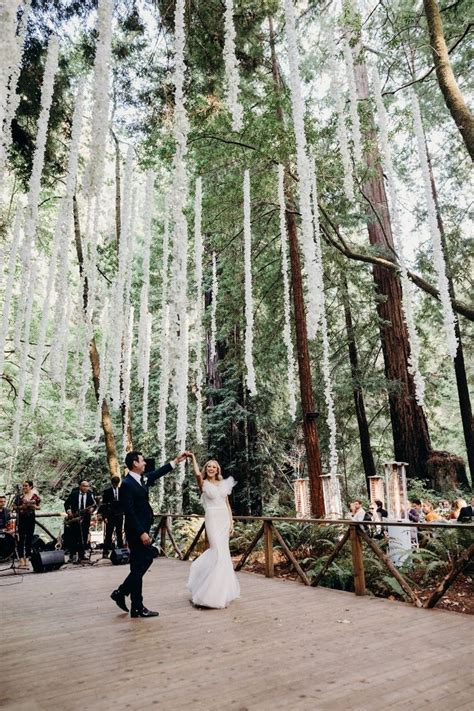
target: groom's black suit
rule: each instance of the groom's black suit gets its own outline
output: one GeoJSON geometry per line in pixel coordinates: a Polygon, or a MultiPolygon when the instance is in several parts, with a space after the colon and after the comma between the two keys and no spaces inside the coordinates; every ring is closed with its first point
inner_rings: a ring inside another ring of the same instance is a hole
{"type": "Polygon", "coordinates": [[[146,474],[146,482],[142,484],[138,483],[129,473],[123,480],[119,492],[119,499],[125,513],[125,532],[130,551],[130,573],[119,588],[123,595],[131,595],[131,606],[132,610],[140,611],[143,607],[142,586],[143,576],[150,566],[153,560],[153,551],[150,545],[144,545],[139,537],[144,533],[149,533],[153,520],[153,512],[149,502],[148,488],[160,478],[173,469],[172,463],[167,463],[157,470],[146,474]]]}

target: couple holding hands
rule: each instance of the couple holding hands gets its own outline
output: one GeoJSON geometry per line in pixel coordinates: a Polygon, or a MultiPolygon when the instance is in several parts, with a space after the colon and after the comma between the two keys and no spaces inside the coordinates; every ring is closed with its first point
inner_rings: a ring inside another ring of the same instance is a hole
{"type": "Polygon", "coordinates": [[[148,609],[143,605],[142,586],[143,576],[150,566],[154,556],[149,533],[153,520],[153,512],[149,502],[149,487],[187,458],[191,458],[195,477],[202,494],[201,498],[205,511],[205,525],[209,548],[192,563],[188,583],[192,603],[197,606],[213,608],[224,608],[240,594],[239,584],[233,568],[229,548],[229,536],[233,531],[233,521],[228,496],[236,482],[232,477],[223,480],[220,466],[216,460],[209,460],[201,470],[194,454],[185,450],[173,460],[143,477],[146,462],[141,452],[133,451],[126,455],[125,462],[128,472],[120,486],[120,497],[125,517],[125,530],[130,552],[130,573],[121,585],[110,596],[121,609],[128,612],[126,597],[130,596],[131,603],[130,612],[131,617],[156,617],[159,613],[148,609]]]}

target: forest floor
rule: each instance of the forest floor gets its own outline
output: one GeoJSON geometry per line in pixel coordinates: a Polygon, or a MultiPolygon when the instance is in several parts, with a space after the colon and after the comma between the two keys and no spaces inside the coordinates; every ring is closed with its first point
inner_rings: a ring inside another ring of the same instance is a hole
{"type": "MultiPolygon", "coordinates": [[[[442,599],[437,603],[436,608],[447,610],[470,615],[474,615],[474,575],[463,575],[461,574],[455,582],[448,590],[442,599]]],[[[299,577],[293,568],[284,557],[275,551],[274,569],[275,577],[296,581],[300,581],[299,577]]],[[[245,571],[261,575],[265,575],[265,568],[264,553],[257,553],[245,566],[245,571]]],[[[422,601],[426,600],[436,588],[438,583],[437,582],[423,588],[423,592],[419,592],[419,596],[422,601]]],[[[390,600],[395,600],[400,599],[392,594],[387,594],[385,597],[390,600]]],[[[240,555],[233,558],[234,563],[238,562],[240,555]]]]}

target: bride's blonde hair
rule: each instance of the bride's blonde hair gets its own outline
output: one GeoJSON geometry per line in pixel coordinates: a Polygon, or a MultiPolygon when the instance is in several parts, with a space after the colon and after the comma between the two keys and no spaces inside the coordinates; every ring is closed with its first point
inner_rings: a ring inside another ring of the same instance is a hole
{"type": "Polygon", "coordinates": [[[218,480],[222,480],[223,478],[221,472],[221,468],[219,463],[215,460],[211,459],[206,462],[203,467],[201,473],[203,480],[207,479],[207,469],[208,465],[212,463],[216,465],[217,469],[217,473],[216,478],[218,480]]]}

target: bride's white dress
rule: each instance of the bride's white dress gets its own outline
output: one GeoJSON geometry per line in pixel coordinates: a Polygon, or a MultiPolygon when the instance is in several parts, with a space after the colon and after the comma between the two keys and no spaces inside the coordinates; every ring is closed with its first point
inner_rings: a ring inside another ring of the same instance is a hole
{"type": "Polygon", "coordinates": [[[230,477],[213,484],[204,479],[201,500],[205,510],[205,524],[207,537],[210,547],[192,563],[187,586],[191,593],[192,602],[196,605],[212,608],[225,608],[234,599],[240,596],[240,586],[233,568],[229,547],[229,534],[230,526],[229,511],[226,503],[226,499],[236,482],[230,477]]]}

